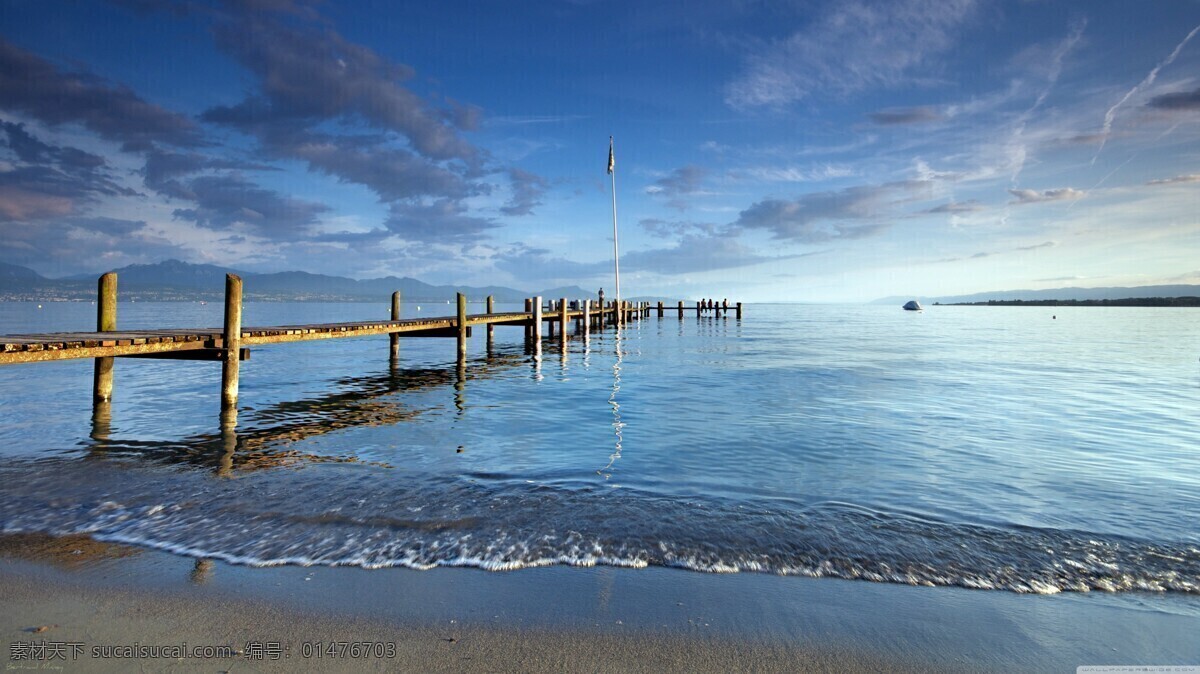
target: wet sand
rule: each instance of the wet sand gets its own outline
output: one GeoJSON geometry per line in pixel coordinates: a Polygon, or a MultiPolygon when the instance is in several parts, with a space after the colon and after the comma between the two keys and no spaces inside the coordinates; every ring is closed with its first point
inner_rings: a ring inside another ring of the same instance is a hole
{"type": "Polygon", "coordinates": [[[1200,598],[1153,594],[1032,596],[1000,592],[746,574],[716,575],[667,569],[547,568],[498,573],[467,569],[412,570],[305,567],[248,568],[74,537],[0,536],[0,626],[8,642],[76,642],[86,648],[79,660],[54,661],[66,671],[129,671],[130,660],[91,658],[93,646],[158,645],[226,646],[243,651],[231,658],[141,660],[137,666],[150,670],[209,671],[556,671],[1073,671],[1077,665],[1200,664],[1200,598]],[[304,657],[305,643],[356,642],[391,644],[395,657],[304,657]],[[280,660],[253,660],[254,643],[279,644],[280,660]]]}

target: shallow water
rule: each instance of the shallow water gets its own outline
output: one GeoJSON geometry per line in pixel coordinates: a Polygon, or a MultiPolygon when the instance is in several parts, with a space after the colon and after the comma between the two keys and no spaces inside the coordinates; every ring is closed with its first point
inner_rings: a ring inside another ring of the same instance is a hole
{"type": "MultiPolygon", "coordinates": [[[[0,528],[77,534],[243,563],[431,567],[441,565],[510,569],[551,564],[663,565],[705,571],[751,571],[1032,592],[1145,590],[1200,594],[1200,313],[1187,309],[1064,307],[932,307],[921,314],[874,306],[750,305],[743,320],[671,314],[634,323],[618,337],[612,329],[527,353],[518,328],[499,328],[491,355],[477,329],[465,370],[454,367],[454,340],[404,338],[397,367],[389,366],[385,337],[260,346],[243,366],[237,428],[219,427],[219,365],[119,359],[112,408],[94,416],[90,401],[91,363],[80,361],[0,367],[0,528]]],[[[88,329],[95,308],[84,303],[0,303],[0,333],[88,329]]],[[[381,318],[385,305],[247,304],[247,325],[381,318]]],[[[177,303],[122,303],[122,328],[219,325],[221,306],[177,303]]],[[[421,315],[447,315],[449,306],[431,305],[421,315]]]]}

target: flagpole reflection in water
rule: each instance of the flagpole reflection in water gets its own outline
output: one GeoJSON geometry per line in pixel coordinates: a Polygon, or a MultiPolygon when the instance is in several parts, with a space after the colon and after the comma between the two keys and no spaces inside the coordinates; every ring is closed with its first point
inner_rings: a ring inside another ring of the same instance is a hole
{"type": "Polygon", "coordinates": [[[620,406],[617,400],[617,395],[620,390],[621,376],[621,368],[623,357],[623,327],[618,325],[614,332],[614,337],[616,357],[613,366],[613,386],[608,402],[612,409],[615,444],[614,452],[610,455],[608,464],[596,472],[603,475],[607,481],[611,477],[611,469],[617,460],[621,458],[624,423],[621,418],[620,411],[620,406]]]}

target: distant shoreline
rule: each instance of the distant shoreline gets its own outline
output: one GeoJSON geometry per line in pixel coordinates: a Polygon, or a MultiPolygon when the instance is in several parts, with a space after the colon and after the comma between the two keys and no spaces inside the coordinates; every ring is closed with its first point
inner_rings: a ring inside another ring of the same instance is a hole
{"type": "Polygon", "coordinates": [[[1110,299],[1078,300],[993,300],[977,302],[935,303],[931,306],[1074,306],[1143,307],[1200,307],[1200,297],[1192,296],[1182,297],[1161,297],[1110,299]]]}

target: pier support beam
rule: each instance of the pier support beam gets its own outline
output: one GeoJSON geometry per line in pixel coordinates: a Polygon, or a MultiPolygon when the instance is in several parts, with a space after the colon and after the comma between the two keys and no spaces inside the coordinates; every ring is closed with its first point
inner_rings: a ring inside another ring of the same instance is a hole
{"type": "Polygon", "coordinates": [[[697,301],[695,307],[697,319],[701,316],[702,311],[703,301],[697,301]]]}
{"type": "MultiPolygon", "coordinates": [[[[533,332],[531,324],[527,323],[524,327],[524,338],[527,343],[533,339],[533,332]]],[[[526,298],[524,302],[524,311],[532,315],[533,309],[532,310],[533,300],[530,298],[526,298]]]]}
{"type": "Polygon", "coordinates": [[[657,304],[657,314],[658,318],[664,318],[664,304],[661,300],[657,304]]]}
{"type": "MultiPolygon", "coordinates": [[[[391,298],[391,320],[396,321],[400,320],[401,314],[401,295],[400,291],[394,291],[391,298]]],[[[390,341],[390,357],[391,361],[397,361],[399,354],[399,347],[400,337],[396,332],[389,335],[390,341]]]]}
{"type": "Polygon", "coordinates": [[[736,302],[736,319],[741,320],[743,312],[742,302],[736,302]]]}
{"type": "MultiPolygon", "coordinates": [[[[494,348],[494,326],[490,322],[486,327],[486,332],[487,348],[489,352],[494,348]]],[[[490,314],[494,313],[494,295],[489,295],[486,299],[486,313],[490,314]]]]}
{"type": "MultiPolygon", "coordinates": [[[[101,276],[98,281],[97,316],[97,331],[116,331],[117,305],[117,273],[109,272],[101,276]]],[[[94,358],[93,400],[97,402],[107,402],[111,400],[113,389],[113,376],[114,358],[110,357],[94,358]]]]}
{"type": "Polygon", "coordinates": [[[583,333],[585,337],[590,334],[592,318],[591,310],[590,299],[585,299],[583,302],[583,322],[582,320],[583,333]]]}
{"type": "Polygon", "coordinates": [[[225,352],[222,367],[222,410],[226,411],[236,407],[239,389],[240,349],[242,314],[242,278],[233,274],[226,274],[223,346],[225,352]]]}
{"type": "Polygon", "coordinates": [[[457,335],[457,360],[459,364],[464,364],[467,356],[467,341],[466,296],[461,293],[457,293],[457,317],[456,321],[457,335]]]}

